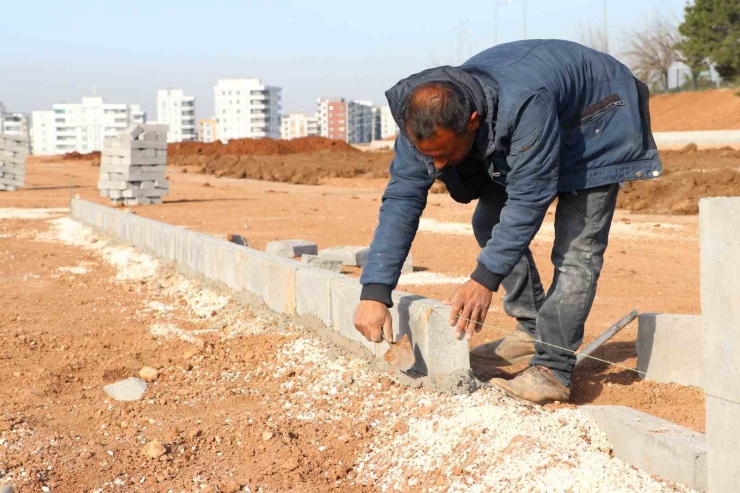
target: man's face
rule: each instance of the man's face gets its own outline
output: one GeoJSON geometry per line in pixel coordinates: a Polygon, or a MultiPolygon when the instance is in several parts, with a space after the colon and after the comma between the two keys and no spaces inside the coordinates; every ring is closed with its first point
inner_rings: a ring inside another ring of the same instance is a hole
{"type": "Polygon", "coordinates": [[[414,142],[416,149],[424,155],[432,158],[435,168],[440,170],[447,166],[456,166],[462,163],[470,152],[475,140],[475,133],[479,126],[479,117],[478,112],[473,112],[469,119],[464,132],[459,135],[451,130],[443,128],[438,128],[434,135],[428,139],[414,142]]]}

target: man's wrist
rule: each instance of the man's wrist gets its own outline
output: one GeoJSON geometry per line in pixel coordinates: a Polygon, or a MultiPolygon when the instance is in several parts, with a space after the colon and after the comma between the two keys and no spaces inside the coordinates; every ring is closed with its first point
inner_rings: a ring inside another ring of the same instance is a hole
{"type": "Polygon", "coordinates": [[[360,298],[362,300],[369,300],[381,302],[389,308],[393,306],[392,295],[391,297],[392,287],[384,284],[367,284],[362,287],[360,298]]]}
{"type": "Polygon", "coordinates": [[[476,268],[470,276],[470,278],[492,291],[496,292],[505,276],[494,273],[488,270],[483,264],[479,262],[476,268]]]}

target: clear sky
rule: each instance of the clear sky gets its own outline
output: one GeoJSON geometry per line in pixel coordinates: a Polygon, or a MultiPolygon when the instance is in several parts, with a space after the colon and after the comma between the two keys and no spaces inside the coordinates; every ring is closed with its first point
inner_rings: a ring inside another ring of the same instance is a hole
{"type": "MultiPolygon", "coordinates": [[[[494,5],[505,0],[385,0],[363,1],[335,0],[294,1],[162,0],[4,0],[0,28],[0,99],[11,112],[50,109],[54,102],[77,102],[94,89],[110,103],[140,103],[153,120],[157,88],[179,88],[196,97],[197,118],[213,116],[213,87],[219,77],[258,77],[268,84],[283,87],[283,112],[300,111],[314,112],[317,96],[343,97],[385,103],[383,92],[404,76],[435,65],[456,64],[461,47],[464,57],[494,44],[494,10],[498,10],[498,43],[517,40],[524,36],[524,0],[494,5]]],[[[577,39],[579,25],[603,23],[603,0],[526,0],[526,37],[577,39]]],[[[617,54],[625,30],[643,25],[648,17],[660,12],[682,20],[685,0],[606,0],[609,39],[617,54]]]]}

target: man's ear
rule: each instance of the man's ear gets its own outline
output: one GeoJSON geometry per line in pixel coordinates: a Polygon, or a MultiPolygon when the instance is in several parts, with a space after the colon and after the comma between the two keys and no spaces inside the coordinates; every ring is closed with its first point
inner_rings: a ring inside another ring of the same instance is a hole
{"type": "Polygon", "coordinates": [[[466,128],[468,132],[474,132],[479,128],[480,124],[480,116],[478,112],[474,111],[470,116],[467,123],[466,128]]]}

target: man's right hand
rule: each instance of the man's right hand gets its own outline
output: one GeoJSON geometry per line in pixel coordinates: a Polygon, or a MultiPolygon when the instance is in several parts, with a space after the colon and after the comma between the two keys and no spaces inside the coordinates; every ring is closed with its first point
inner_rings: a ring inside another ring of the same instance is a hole
{"type": "Polygon", "coordinates": [[[393,341],[392,318],[388,307],[383,303],[372,300],[362,300],[358,306],[355,312],[353,321],[356,328],[368,341],[379,343],[384,340],[393,341]]]}

